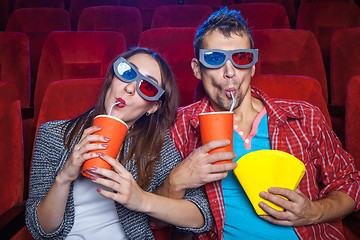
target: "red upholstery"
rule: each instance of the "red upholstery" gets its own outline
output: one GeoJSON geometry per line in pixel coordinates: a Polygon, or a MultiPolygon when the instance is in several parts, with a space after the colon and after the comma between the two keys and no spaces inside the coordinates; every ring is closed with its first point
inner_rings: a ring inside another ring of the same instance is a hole
{"type": "Polygon", "coordinates": [[[345,140],[346,148],[349,152],[355,159],[356,166],[360,171],[360,130],[359,126],[360,120],[360,75],[352,77],[347,85],[345,112],[345,140]]]}
{"type": "Polygon", "coordinates": [[[49,121],[71,119],[84,112],[95,105],[97,99],[105,78],[91,78],[87,79],[76,79],[56,81],[51,83],[46,90],[37,123],[37,129],[42,124],[49,121]]]}
{"type": "Polygon", "coordinates": [[[285,7],[287,14],[289,18],[290,25],[294,28],[295,27],[296,19],[296,14],[295,1],[297,0],[238,0],[237,3],[275,3],[283,5],[285,7]]]}
{"type": "Polygon", "coordinates": [[[255,47],[259,49],[259,60],[256,72],[262,74],[303,75],[313,77],[319,81],[322,88],[323,95],[326,102],[328,102],[327,81],[320,49],[317,41],[314,35],[309,31],[304,30],[282,29],[272,29],[270,30],[256,30],[252,31],[254,39],[255,47]]]}
{"type": "Polygon", "coordinates": [[[1,31],[5,30],[7,21],[9,16],[9,5],[8,0],[0,0],[0,31],[1,31]]]}
{"type": "MultiPolygon", "coordinates": [[[[317,80],[311,77],[301,76],[282,75],[266,74],[255,74],[253,78],[251,83],[255,86],[262,90],[270,96],[274,98],[290,99],[299,100],[305,101],[312,104],[316,106],[321,110],[329,124],[331,125],[330,116],[327,107],[327,105],[321,93],[321,87],[317,80]]],[[[197,86],[193,101],[195,102],[199,100],[205,96],[205,91],[201,80],[197,86]]]]}
{"type": "Polygon", "coordinates": [[[39,112],[42,100],[46,89],[51,82],[64,79],[85,78],[91,78],[104,77],[108,68],[109,62],[126,50],[123,34],[116,32],[97,31],[69,32],[50,32],[44,46],[40,61],[38,74],[35,91],[34,104],[34,117],[36,118],[39,112]]]}
{"type": "Polygon", "coordinates": [[[70,18],[69,14],[66,10],[59,8],[24,8],[15,10],[11,15],[8,20],[6,31],[24,32],[28,36],[29,40],[30,52],[30,62],[31,76],[36,79],[39,61],[43,45],[47,36],[49,32],[54,31],[70,31],[70,18]]]}
{"type": "Polygon", "coordinates": [[[28,108],[30,105],[30,77],[29,54],[29,42],[27,37],[24,33],[6,32],[0,32],[0,81],[6,81],[11,82],[16,85],[18,89],[20,94],[21,106],[23,108],[28,108]]]}
{"type": "Polygon", "coordinates": [[[344,106],[345,102],[346,94],[346,86],[351,77],[356,75],[360,75],[360,27],[356,28],[348,28],[335,30],[332,37],[331,46],[331,52],[330,67],[331,73],[330,77],[331,95],[331,103],[335,105],[339,105],[344,106]]]}
{"type": "Polygon", "coordinates": [[[46,0],[14,0],[15,4],[14,9],[25,8],[44,7],[60,8],[64,8],[64,0],[50,0],[52,1],[46,0]]]}
{"type": "Polygon", "coordinates": [[[89,7],[84,9],[80,16],[78,24],[78,31],[90,31],[94,30],[99,31],[115,31],[119,32],[123,34],[126,40],[126,44],[128,48],[133,47],[137,45],[142,31],[142,19],[140,13],[138,9],[134,7],[114,6],[100,6],[96,7],[89,7]]]}
{"type": "Polygon", "coordinates": [[[153,14],[155,9],[160,6],[171,5],[177,5],[179,0],[135,0],[137,1],[132,0],[128,0],[123,4],[130,6],[137,7],[140,11],[142,17],[143,29],[144,30],[150,29],[151,27],[151,23],[153,14]]]}
{"type": "Polygon", "coordinates": [[[350,2],[334,2],[332,3],[317,3],[301,4],[298,10],[297,25],[297,29],[306,29],[312,31],[315,35],[318,40],[322,53],[326,71],[329,75],[330,63],[330,47],[331,37],[334,31],[337,29],[349,27],[360,27],[360,10],[358,6],[354,3],[350,2]]]}
{"type": "Polygon", "coordinates": [[[236,4],[227,6],[230,9],[234,9],[241,12],[242,16],[247,20],[248,25],[250,29],[264,29],[281,28],[285,28],[289,29],[290,27],[289,19],[286,11],[283,5],[274,3],[251,3],[247,4],[236,4]]]}
{"type": "Polygon", "coordinates": [[[193,47],[193,42],[197,29],[198,28],[163,28],[151,29],[143,32],[140,37],[139,44],[140,47],[146,47],[160,54],[169,64],[174,74],[175,78],[180,94],[180,107],[191,103],[193,98],[196,85],[199,81],[193,74],[191,66],[191,60],[195,57],[193,47]]]}
{"type": "Polygon", "coordinates": [[[170,27],[197,27],[201,25],[213,12],[212,8],[206,5],[171,5],[169,6],[161,6],[156,8],[152,18],[151,28],[170,27]]]}
{"type": "Polygon", "coordinates": [[[23,160],[23,144],[22,131],[21,116],[19,94],[17,88],[14,84],[6,82],[0,82],[0,134],[1,138],[0,149],[1,153],[0,162],[0,174],[1,178],[0,185],[1,192],[0,205],[0,215],[17,203],[23,200],[24,175],[23,160]]]}
{"type": "Polygon", "coordinates": [[[234,0],[184,0],[184,4],[188,4],[205,5],[210,6],[214,11],[218,10],[220,7],[230,5],[235,3],[234,0]]]}
{"type": "Polygon", "coordinates": [[[121,1],[119,0],[71,0],[70,2],[69,11],[71,19],[71,22],[72,30],[76,30],[78,25],[78,21],[82,11],[87,7],[98,6],[112,5],[119,6],[121,1]]]}

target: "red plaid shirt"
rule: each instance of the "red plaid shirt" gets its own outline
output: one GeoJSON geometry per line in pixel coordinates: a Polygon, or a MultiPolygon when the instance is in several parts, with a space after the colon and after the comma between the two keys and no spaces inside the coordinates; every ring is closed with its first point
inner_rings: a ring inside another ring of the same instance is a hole
{"type": "MultiPolygon", "coordinates": [[[[253,87],[252,92],[253,96],[262,100],[267,110],[269,135],[272,149],[286,151],[299,159],[305,164],[306,172],[298,188],[311,200],[322,199],[328,192],[336,190],[341,191],[352,197],[357,203],[356,209],[360,209],[360,173],[355,170],[353,158],[342,148],[340,142],[326,121],[320,110],[307,103],[298,101],[274,99],[270,98],[260,90],[253,87]]],[[[179,109],[177,119],[172,131],[172,136],[179,151],[184,159],[195,149],[201,146],[198,114],[210,111],[210,104],[207,96],[201,101],[179,109]]],[[[221,181],[217,181],[205,185],[205,190],[208,196],[214,217],[215,223],[211,231],[196,235],[198,239],[223,239],[223,233],[225,218],[224,202],[222,192],[221,181]]],[[[333,222],[293,228],[300,239],[345,239],[341,220],[333,222]]]]}

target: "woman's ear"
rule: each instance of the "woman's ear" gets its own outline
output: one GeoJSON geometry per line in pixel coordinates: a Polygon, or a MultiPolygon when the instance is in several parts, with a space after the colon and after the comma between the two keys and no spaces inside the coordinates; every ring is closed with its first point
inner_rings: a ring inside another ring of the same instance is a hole
{"type": "Polygon", "coordinates": [[[200,64],[198,60],[199,59],[193,58],[191,62],[191,66],[195,77],[200,80],[201,80],[200,64]]]}
{"type": "Polygon", "coordinates": [[[161,106],[162,104],[162,100],[157,100],[159,101],[156,101],[152,107],[147,111],[147,115],[155,113],[161,106]]]}

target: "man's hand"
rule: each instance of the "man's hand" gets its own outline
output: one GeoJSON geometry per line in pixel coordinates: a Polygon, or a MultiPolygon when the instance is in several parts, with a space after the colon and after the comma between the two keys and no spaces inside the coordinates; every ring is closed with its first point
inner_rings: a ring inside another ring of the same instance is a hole
{"type": "Polygon", "coordinates": [[[344,193],[339,191],[330,192],[325,198],[315,201],[309,200],[301,191],[297,189],[294,191],[289,189],[277,187],[273,187],[268,189],[269,192],[261,192],[259,196],[285,209],[285,211],[278,211],[272,208],[263,202],[259,202],[259,206],[270,215],[260,216],[264,219],[274,224],[286,226],[294,226],[294,227],[317,224],[324,222],[328,222],[336,220],[347,215],[355,209],[355,201],[350,197],[344,193]],[[279,196],[281,196],[288,198],[286,199],[279,196]]]}
{"type": "Polygon", "coordinates": [[[185,195],[185,190],[189,188],[195,188],[203,185],[207,183],[219,180],[227,176],[227,171],[233,169],[237,166],[236,162],[216,164],[212,164],[218,161],[233,159],[237,156],[234,152],[221,152],[209,154],[210,151],[216,148],[226,146],[230,144],[229,140],[224,139],[209,142],[195,150],[184,160],[175,167],[170,173],[165,184],[167,186],[161,186],[167,189],[167,193],[162,191],[157,193],[174,198],[181,198],[185,195]]]}

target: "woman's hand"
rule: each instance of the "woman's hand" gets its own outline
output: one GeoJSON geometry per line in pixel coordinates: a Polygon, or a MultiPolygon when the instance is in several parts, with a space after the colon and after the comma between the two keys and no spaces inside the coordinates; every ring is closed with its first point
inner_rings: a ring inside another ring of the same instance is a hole
{"type": "Polygon", "coordinates": [[[147,212],[147,192],[141,189],[134,179],[131,173],[125,169],[123,165],[118,161],[103,153],[100,153],[100,157],[111,165],[114,170],[109,170],[101,168],[93,167],[89,169],[96,174],[98,174],[103,176],[107,178],[100,178],[92,177],[93,182],[97,183],[103,186],[111,189],[116,192],[109,191],[99,188],[98,187],[98,192],[103,196],[118,202],[128,208],[128,209],[140,212],[147,212]]]}
{"type": "Polygon", "coordinates": [[[99,135],[91,135],[98,131],[103,127],[100,126],[93,126],[85,129],[79,142],[75,146],[69,158],[60,172],[59,175],[63,181],[70,182],[74,180],[78,177],[82,167],[82,165],[86,160],[94,158],[100,155],[97,153],[88,153],[91,151],[105,149],[108,145],[105,143],[109,141],[107,137],[99,135]],[[101,142],[99,143],[93,143],[95,142],[101,142]]]}

